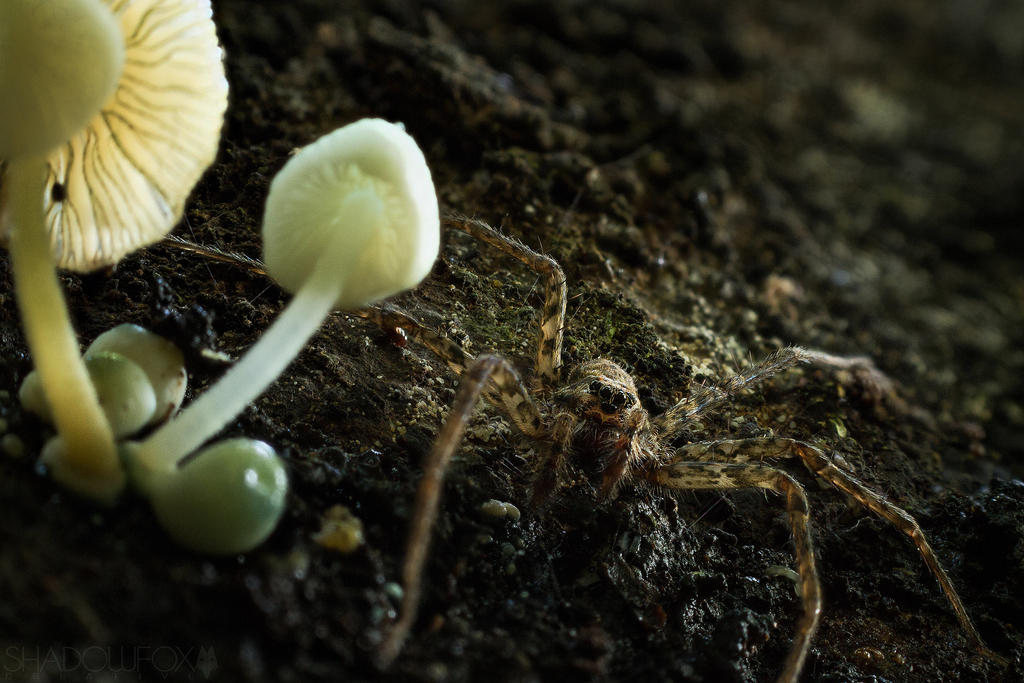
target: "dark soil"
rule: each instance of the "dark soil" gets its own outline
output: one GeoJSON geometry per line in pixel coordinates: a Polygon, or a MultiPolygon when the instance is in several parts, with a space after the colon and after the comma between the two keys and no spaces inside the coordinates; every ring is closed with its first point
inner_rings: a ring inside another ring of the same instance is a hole
{"type": "MultiPolygon", "coordinates": [[[[699,425],[693,439],[776,433],[809,441],[841,456],[859,476],[915,516],[927,533],[989,645],[1014,663],[1004,671],[970,651],[950,608],[908,539],[795,466],[789,470],[807,485],[827,605],[803,680],[1020,680],[1024,673],[1024,394],[1024,135],[1024,5],[1008,0],[985,2],[861,0],[857,3],[674,1],[360,2],[215,2],[233,92],[221,154],[196,191],[177,235],[258,257],[260,216],[268,182],[295,148],[362,116],[401,120],[426,151],[443,207],[485,219],[561,262],[571,295],[564,362],[607,356],[633,371],[647,409],[658,413],[702,381],[719,381],[740,365],[788,343],[870,357],[897,383],[895,395],[876,397],[846,374],[810,367],[788,372],[699,425]]],[[[626,490],[610,504],[570,489],[539,513],[526,506],[530,449],[493,408],[480,409],[448,482],[432,550],[421,616],[403,655],[387,674],[374,668],[371,656],[395,616],[400,561],[418,470],[453,397],[458,378],[424,348],[397,345],[362,319],[337,313],[284,376],[226,431],[272,442],[286,461],[293,485],[288,511],[268,543],[243,557],[208,560],[171,544],[141,499],[100,510],[61,491],[33,463],[48,429],[19,409],[15,390],[32,365],[19,329],[5,258],[0,313],[0,415],[27,453],[2,460],[0,678],[7,680],[420,680],[772,680],[786,655],[800,608],[791,583],[768,569],[795,564],[782,504],[774,494],[626,490]],[[325,511],[346,505],[363,522],[366,545],[347,556],[313,542],[325,511]],[[525,512],[520,522],[493,521],[478,509],[489,498],[514,502],[525,512]]],[[[105,272],[64,278],[83,344],[118,322],[136,322],[173,335],[190,350],[191,396],[200,393],[225,367],[203,360],[203,348],[239,356],[271,321],[288,296],[258,273],[158,245],[105,272]]],[[[496,351],[528,370],[541,295],[535,273],[452,230],[431,277],[396,303],[479,351],[496,351]]]]}

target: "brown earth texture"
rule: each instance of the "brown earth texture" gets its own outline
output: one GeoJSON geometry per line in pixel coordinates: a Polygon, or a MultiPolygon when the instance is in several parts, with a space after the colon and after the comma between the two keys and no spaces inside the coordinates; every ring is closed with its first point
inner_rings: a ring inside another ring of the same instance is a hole
{"type": "MultiPolygon", "coordinates": [[[[232,92],[220,155],[193,194],[176,235],[258,259],[260,219],[269,181],[293,150],[344,124],[369,115],[402,122],[425,151],[443,209],[476,216],[555,258],[566,271],[569,296],[563,362],[610,357],[634,374],[644,406],[655,415],[703,383],[722,381],[744,364],[788,343],[872,359],[895,385],[880,397],[847,373],[810,366],[787,371],[692,426],[687,440],[778,434],[816,444],[917,518],[944,563],[986,642],[1012,663],[1004,669],[971,652],[949,605],[908,539],[796,465],[778,464],[806,485],[826,605],[802,681],[1012,681],[1024,679],[1024,237],[1024,4],[1013,0],[816,2],[515,0],[504,2],[219,1],[213,3],[232,92]]],[[[273,443],[292,478],[287,510],[271,539],[245,556],[207,559],[174,545],[139,497],[102,510],[60,490],[35,463],[49,428],[20,409],[16,389],[32,366],[19,325],[6,254],[0,256],[0,417],[22,457],[0,456],[0,587],[0,680],[449,681],[766,681],[779,675],[801,609],[791,581],[772,568],[796,566],[784,506],[775,493],[624,489],[609,502],[575,486],[538,511],[528,506],[531,458],[538,449],[491,406],[478,409],[449,474],[426,571],[423,605],[404,652],[388,671],[376,668],[373,654],[396,617],[405,534],[421,466],[454,397],[459,378],[427,350],[343,312],[333,315],[281,378],[224,431],[273,443]],[[365,544],[346,555],[315,542],[325,514],[340,504],[362,521],[365,544]],[[512,502],[524,513],[518,521],[488,517],[479,508],[488,498],[512,502]]],[[[166,333],[188,350],[191,398],[225,371],[204,350],[241,356],[279,312],[289,296],[258,272],[158,244],[106,271],[62,277],[82,345],[117,323],[134,322],[166,333]]],[[[427,281],[394,302],[475,352],[492,351],[530,372],[543,287],[534,272],[459,232],[445,229],[440,257],[427,281]]]]}

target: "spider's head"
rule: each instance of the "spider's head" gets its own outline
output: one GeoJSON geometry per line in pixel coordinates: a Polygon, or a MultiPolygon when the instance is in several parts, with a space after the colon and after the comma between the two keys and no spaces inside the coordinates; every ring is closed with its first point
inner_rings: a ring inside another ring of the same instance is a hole
{"type": "Polygon", "coordinates": [[[612,361],[601,359],[581,364],[572,372],[563,395],[568,401],[571,410],[597,428],[606,427],[629,434],[633,432],[646,420],[646,413],[641,406],[633,379],[626,371],[612,361]]]}
{"type": "Polygon", "coordinates": [[[538,505],[547,499],[560,484],[565,484],[570,469],[580,473],[593,484],[602,500],[609,497],[642,455],[651,432],[647,413],[640,403],[634,381],[626,371],[612,361],[600,359],[577,365],[568,375],[565,383],[554,396],[557,409],[572,416],[571,446],[564,460],[553,461],[553,466],[541,471],[534,485],[533,503],[538,505]]]}

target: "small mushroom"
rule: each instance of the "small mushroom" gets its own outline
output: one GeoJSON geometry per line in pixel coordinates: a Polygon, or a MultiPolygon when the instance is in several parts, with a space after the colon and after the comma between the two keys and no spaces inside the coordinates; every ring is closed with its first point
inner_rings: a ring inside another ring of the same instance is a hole
{"type": "Polygon", "coordinates": [[[172,474],[161,472],[132,472],[140,478],[135,483],[147,496],[161,525],[181,545],[201,553],[220,555],[243,553],[262,543],[275,528],[283,512],[288,488],[288,478],[283,465],[273,449],[265,442],[244,438],[236,438],[219,442],[198,453],[172,474]]]}
{"type": "MultiPolygon", "coordinates": [[[[115,438],[121,438],[137,432],[151,420],[157,405],[157,399],[152,385],[145,371],[132,360],[118,353],[103,351],[90,354],[84,361],[100,405],[115,438]]],[[[34,371],[27,375],[19,390],[19,398],[24,408],[43,419],[52,422],[53,412],[43,391],[38,372],[34,371]]]]}
{"type": "Polygon", "coordinates": [[[183,352],[170,341],[140,326],[132,324],[121,324],[99,335],[87,349],[84,355],[87,361],[96,354],[111,352],[119,354],[137,364],[146,375],[155,397],[155,407],[145,425],[150,426],[163,422],[175,412],[183,401],[187,384],[183,352]]]}
{"type": "Polygon", "coordinates": [[[111,433],[82,360],[54,268],[54,259],[63,267],[84,271],[115,263],[122,255],[160,238],[178,221],[188,192],[215,154],[228,92],[208,1],[144,0],[129,3],[88,0],[3,0],[0,4],[0,87],[6,103],[0,114],[0,154],[5,160],[0,197],[0,229],[8,236],[17,299],[30,350],[65,447],[50,464],[54,477],[70,489],[104,502],[111,502],[123,488],[124,476],[111,433]]]}
{"type": "MultiPolygon", "coordinates": [[[[130,252],[160,240],[179,220],[189,193],[216,155],[227,99],[228,86],[223,67],[223,54],[216,37],[209,0],[137,0],[127,3],[109,0],[105,3],[61,0],[53,5],[94,5],[114,21],[115,42],[108,41],[103,45],[124,54],[123,69],[115,85],[90,109],[86,118],[38,151],[47,155],[45,184],[42,192],[44,213],[51,245],[58,267],[84,272],[114,264],[130,252]]],[[[87,58],[67,54],[67,34],[75,22],[57,18],[55,9],[45,26],[56,34],[51,56],[55,73],[69,82],[52,89],[33,86],[33,92],[60,93],[76,90],[71,85],[82,79],[68,65],[90,64],[87,58]]],[[[14,5],[42,6],[37,0],[3,0],[14,5]]],[[[16,136],[26,130],[22,122],[12,122],[16,136]]],[[[20,156],[0,147],[0,158],[20,156]]],[[[45,115],[52,103],[41,103],[45,115]]]]}
{"type": "Polygon", "coordinates": [[[295,296],[257,343],[211,389],[131,451],[141,466],[152,470],[173,469],[180,460],[220,430],[269,385],[285,369],[332,310],[342,307],[359,307],[416,285],[429,271],[438,252],[440,227],[437,200],[425,158],[413,139],[400,126],[376,119],[365,119],[339,129],[297,152],[273,180],[268,197],[263,227],[264,257],[269,274],[295,296]]]}

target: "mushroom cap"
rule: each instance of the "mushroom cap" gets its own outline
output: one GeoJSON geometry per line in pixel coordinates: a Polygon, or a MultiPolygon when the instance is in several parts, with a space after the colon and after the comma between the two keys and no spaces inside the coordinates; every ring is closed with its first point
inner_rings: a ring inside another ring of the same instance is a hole
{"type": "MultiPolygon", "coordinates": [[[[86,368],[96,392],[99,403],[116,438],[121,438],[136,432],[151,421],[157,408],[157,396],[145,370],[131,358],[116,352],[104,350],[94,352],[85,359],[86,368]]],[[[25,378],[19,390],[19,399],[25,409],[48,422],[53,422],[52,410],[42,385],[38,371],[32,371],[25,378]]]]}
{"type": "Polygon", "coordinates": [[[45,154],[66,140],[88,122],[108,99],[116,87],[124,60],[124,46],[119,26],[109,9],[97,0],[4,0],[0,5],[0,92],[4,92],[4,104],[0,109],[0,157],[11,158],[45,154]]]}
{"type": "Polygon", "coordinates": [[[83,272],[111,265],[130,252],[161,239],[180,220],[186,198],[217,152],[228,90],[223,64],[223,54],[216,37],[209,0],[107,0],[124,40],[124,66],[115,91],[88,123],[48,156],[43,202],[54,258],[60,267],[83,272]]]}
{"type": "Polygon", "coordinates": [[[363,119],[338,129],[298,151],[274,178],[268,195],[263,224],[263,254],[268,273],[284,288],[294,293],[302,287],[319,259],[331,258],[341,280],[341,294],[335,304],[335,308],[357,308],[417,285],[429,272],[437,256],[440,239],[439,209],[434,186],[422,150],[401,126],[379,119],[363,119]]]}
{"type": "Polygon", "coordinates": [[[93,354],[108,352],[119,354],[132,361],[146,373],[157,401],[147,425],[154,425],[167,420],[180,406],[186,393],[187,379],[183,353],[175,344],[161,336],[137,325],[125,323],[103,332],[89,345],[84,354],[87,361],[93,354]]]}
{"type": "Polygon", "coordinates": [[[156,396],[148,377],[143,369],[130,359],[118,353],[105,351],[94,353],[85,361],[100,404],[109,422],[115,438],[123,438],[138,431],[150,421],[157,407],[156,396]]]}

